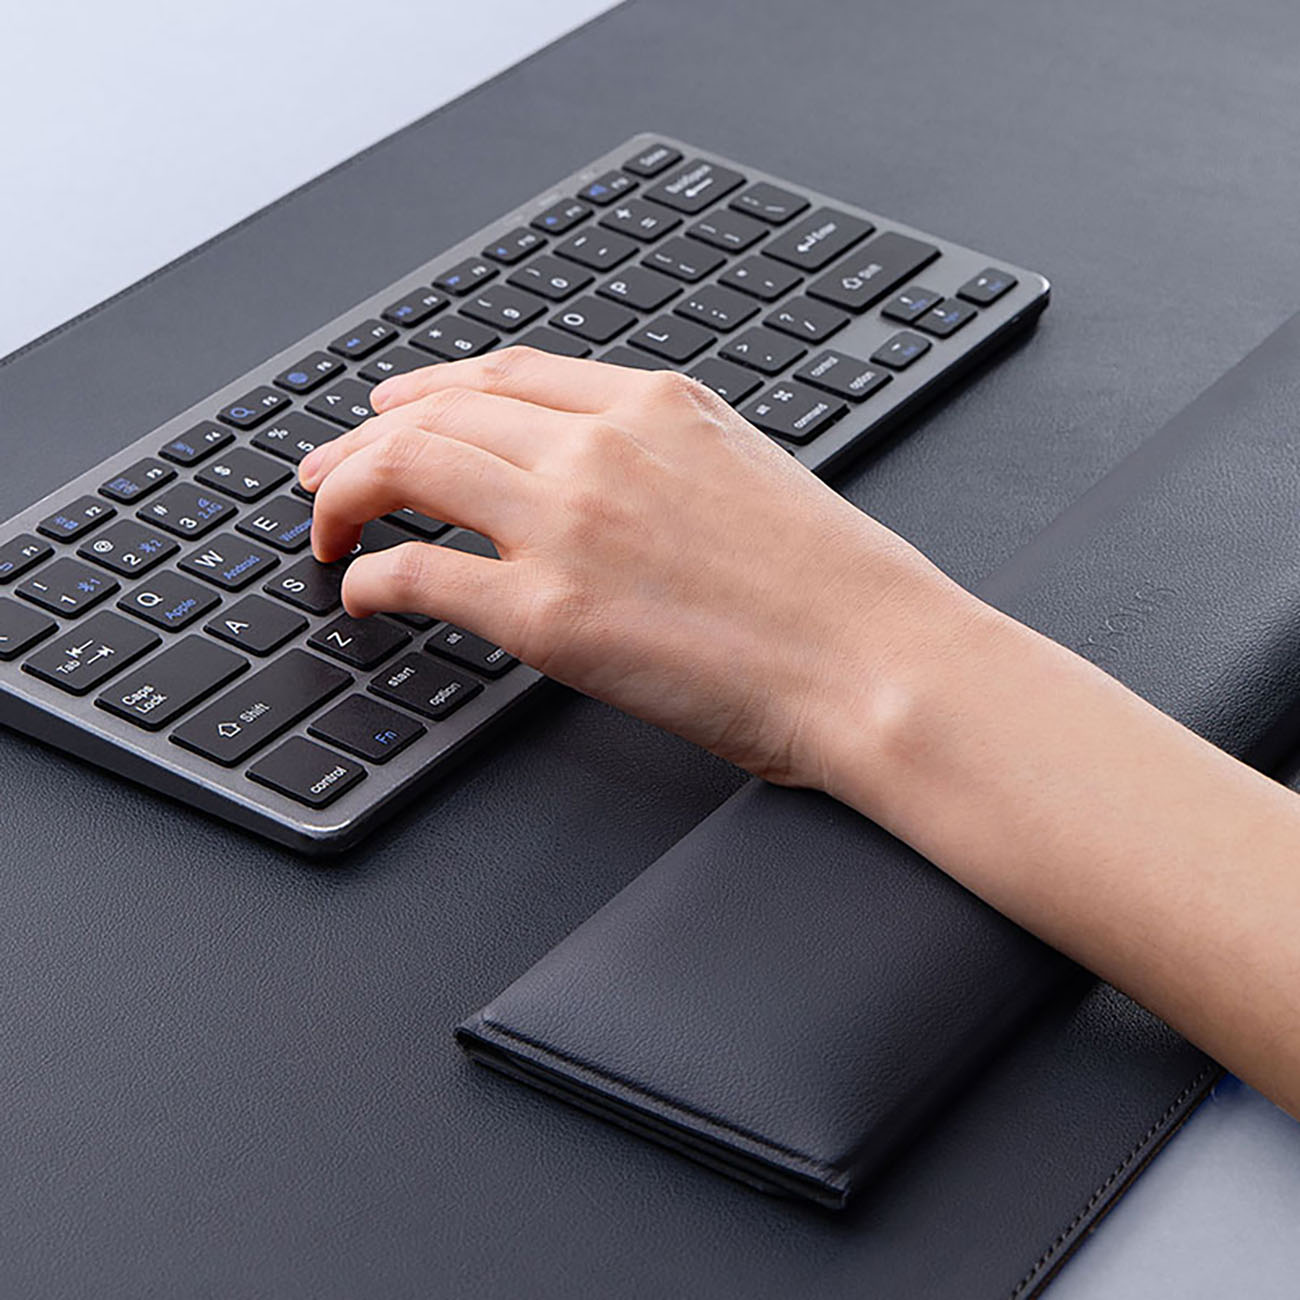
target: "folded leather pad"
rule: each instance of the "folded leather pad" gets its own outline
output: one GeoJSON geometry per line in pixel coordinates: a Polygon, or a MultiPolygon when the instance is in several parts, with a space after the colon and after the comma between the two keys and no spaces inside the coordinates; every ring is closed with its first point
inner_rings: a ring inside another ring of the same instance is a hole
{"type": "MultiPolygon", "coordinates": [[[[823,795],[754,783],[743,789],[456,1032],[463,1047],[481,1061],[762,1189],[838,1207],[962,1091],[1018,1032],[1072,1015],[1090,977],[986,906],[883,830],[823,795]]],[[[1296,316],[1165,426],[980,588],[982,597],[1097,662],[1150,701],[1223,748],[1268,769],[1290,747],[1300,716],[1300,321],[1296,316]]],[[[1016,1291],[1039,1285],[1211,1086],[1218,1068],[1189,1049],[1180,1089],[1162,1098],[1136,1134],[1110,1135],[1114,1169],[1016,1291]]],[[[1087,993],[1123,1019],[1122,1051],[1167,1053],[1175,1035],[1113,991],[1087,993]]],[[[1098,1116],[1111,1100],[1099,1093],[1076,1116],[1080,1133],[1106,1131],[1098,1116]]]]}

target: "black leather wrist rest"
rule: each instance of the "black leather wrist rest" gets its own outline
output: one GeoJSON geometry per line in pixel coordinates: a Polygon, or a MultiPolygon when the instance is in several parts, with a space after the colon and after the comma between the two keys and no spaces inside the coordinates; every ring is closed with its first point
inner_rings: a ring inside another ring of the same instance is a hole
{"type": "MultiPolygon", "coordinates": [[[[823,795],[750,783],[457,1031],[473,1056],[755,1185],[838,1206],[1076,968],[984,905],[887,833],[823,795]]],[[[1088,657],[1213,742],[1255,763],[1270,764],[1294,734],[1300,683],[1300,321],[1297,316],[1163,428],[979,589],[984,597],[1088,657]]]]}

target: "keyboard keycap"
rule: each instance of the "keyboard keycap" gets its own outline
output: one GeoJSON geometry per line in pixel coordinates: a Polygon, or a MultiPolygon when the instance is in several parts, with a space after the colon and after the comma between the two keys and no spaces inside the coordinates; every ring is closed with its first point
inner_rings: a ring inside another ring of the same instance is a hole
{"type": "Polygon", "coordinates": [[[729,207],[773,225],[783,225],[810,205],[802,196],[767,182],[758,182],[734,197],[729,207]]]}
{"type": "Polygon", "coordinates": [[[119,589],[119,585],[114,579],[71,558],[60,557],[47,564],[16,587],[17,594],[55,614],[69,618],[77,617],[119,589]]]}
{"type": "Polygon", "coordinates": [[[298,411],[290,411],[279,419],[259,430],[252,439],[253,446],[286,460],[295,465],[317,447],[341,435],[342,430],[298,411]]]}
{"type": "Polygon", "coordinates": [[[313,722],[308,729],[309,733],[348,752],[377,763],[385,763],[428,732],[423,724],[364,695],[355,694],[347,697],[313,722]]]}
{"type": "Polygon", "coordinates": [[[368,403],[371,386],[353,378],[344,378],[333,383],[308,403],[306,410],[350,429],[358,426],[375,413],[368,403]]]}
{"type": "Polygon", "coordinates": [[[738,253],[750,248],[767,234],[769,228],[757,221],[740,213],[727,209],[720,209],[707,215],[689,227],[686,234],[727,252],[738,253]]]}
{"type": "Polygon", "coordinates": [[[745,177],[740,173],[715,163],[696,158],[677,169],[646,192],[646,197],[689,215],[697,214],[744,183],[745,177]]]}
{"type": "Polygon", "coordinates": [[[562,301],[591,284],[595,277],[591,271],[579,269],[570,263],[549,255],[541,255],[513,271],[508,278],[508,283],[553,301],[562,301]]]}
{"type": "Polygon", "coordinates": [[[250,778],[310,807],[319,809],[328,806],[367,776],[364,768],[305,738],[293,737],[253,765],[246,773],[250,778]]]}
{"type": "Polygon", "coordinates": [[[381,312],[384,320],[403,327],[411,327],[423,322],[448,305],[448,299],[443,295],[429,289],[416,289],[404,295],[381,312]]]}
{"type": "Polygon", "coordinates": [[[199,537],[210,531],[234,513],[236,509],[233,504],[189,483],[180,483],[168,489],[160,496],[137,512],[139,517],[183,538],[191,539],[199,537]]]}
{"type": "Polygon", "coordinates": [[[441,663],[433,655],[411,654],[398,661],[371,682],[369,690],[378,695],[435,721],[443,720],[483,690],[482,683],[441,663]]]}
{"type": "Polygon", "coordinates": [[[0,546],[0,584],[14,580],[53,554],[53,547],[34,535],[23,533],[0,546]]]}
{"type": "Polygon", "coordinates": [[[652,242],[681,224],[681,217],[661,207],[636,199],[627,199],[609,208],[601,218],[599,224],[606,228],[629,236],[642,242],[652,242]]]}
{"type": "Polygon", "coordinates": [[[309,621],[302,615],[257,595],[249,594],[222,611],[203,628],[205,632],[258,657],[265,657],[309,627],[309,621]]]}
{"type": "Polygon", "coordinates": [[[754,327],[726,343],[719,351],[722,357],[766,374],[777,374],[801,358],[807,350],[789,339],[762,327],[754,327]]]}
{"type": "Polygon", "coordinates": [[[451,525],[443,521],[438,520],[409,508],[402,508],[384,517],[386,520],[426,540],[431,540],[445,533],[451,525]]]}
{"type": "Polygon", "coordinates": [[[888,232],[877,237],[809,286],[808,293],[854,312],[863,311],[938,257],[940,252],[936,247],[894,232],[888,232]]]}
{"type": "Polygon", "coordinates": [[[976,310],[968,304],[952,299],[938,303],[917,319],[915,323],[919,329],[940,338],[947,338],[965,325],[977,315],[976,310]]]}
{"type": "Polygon", "coordinates": [[[261,541],[283,552],[295,553],[305,548],[310,540],[312,509],[309,504],[293,496],[281,495],[261,505],[257,511],[244,517],[236,526],[238,532],[261,541]]]}
{"type": "Polygon", "coordinates": [[[725,333],[739,326],[758,312],[759,306],[754,299],[731,289],[715,284],[709,284],[690,292],[674,308],[674,313],[725,333]]]}
{"type": "Polygon", "coordinates": [[[170,631],[181,630],[221,603],[218,594],[172,571],[158,572],[146,583],[132,589],[118,603],[118,608],[130,613],[157,627],[170,631]]]}
{"type": "Polygon", "coordinates": [[[644,267],[632,266],[601,285],[597,291],[601,296],[620,302],[639,311],[654,311],[682,292],[682,284],[669,277],[644,267]]]}
{"type": "Polygon", "coordinates": [[[661,143],[657,143],[644,149],[638,154],[624,162],[623,169],[643,178],[652,178],[682,158],[681,152],[671,146],[661,143]]]}
{"type": "Polygon", "coordinates": [[[238,591],[277,566],[280,559],[272,552],[235,535],[227,533],[218,535],[179,562],[178,569],[212,583],[226,591],[238,591]]]}
{"type": "Polygon", "coordinates": [[[675,236],[649,253],[645,261],[645,265],[681,280],[693,283],[714,272],[726,262],[722,253],[680,236],[675,236]]]}
{"type": "Polygon", "coordinates": [[[519,330],[543,314],[548,307],[545,300],[509,284],[502,284],[485,289],[463,303],[461,309],[464,315],[491,327],[509,333],[519,330]]]}
{"type": "Polygon", "coordinates": [[[823,432],[849,410],[844,403],[799,383],[776,384],[744,408],[741,414],[763,431],[799,443],[805,443],[823,432]]]}
{"type": "Polygon", "coordinates": [[[218,419],[241,429],[252,429],[289,404],[289,399],[282,393],[264,385],[254,389],[218,412],[218,419]]]}
{"type": "Polygon", "coordinates": [[[64,634],[24,663],[24,670],[74,695],[84,695],[158,645],[161,640],[156,634],[110,611],[103,611],[74,628],[66,629],[64,634]]]}
{"type": "Polygon", "coordinates": [[[730,362],[715,357],[705,359],[690,372],[691,376],[707,386],[734,406],[755,392],[761,385],[761,380],[752,372],[730,362]]]}
{"type": "Polygon", "coordinates": [[[531,224],[540,230],[557,235],[565,232],[578,224],[591,214],[593,208],[576,200],[562,200],[544,211],[534,218],[531,224]]]}
{"type": "Polygon", "coordinates": [[[487,351],[499,341],[498,335],[481,325],[457,316],[450,316],[410,337],[410,341],[414,346],[447,360],[476,356],[487,351]]]}
{"type": "Polygon", "coordinates": [[[234,435],[230,430],[214,424],[201,423],[175,438],[159,449],[159,455],[178,464],[189,466],[200,462],[220,448],[234,441],[234,435]]]}
{"type": "Polygon", "coordinates": [[[371,318],[366,320],[329,343],[330,350],[349,360],[363,359],[392,341],[397,337],[397,331],[391,324],[371,318]]]}
{"type": "Polygon", "coordinates": [[[667,316],[660,316],[630,336],[627,341],[631,345],[679,364],[693,358],[715,342],[716,336],[694,322],[667,316]]]}
{"type": "Polygon", "coordinates": [[[931,342],[919,334],[908,331],[900,331],[872,354],[871,360],[895,370],[905,369],[931,348],[931,342]]]}
{"type": "Polygon", "coordinates": [[[195,475],[196,481],[206,486],[226,493],[243,502],[250,502],[258,499],[289,479],[293,473],[279,460],[274,460],[248,448],[236,447],[207,465],[195,475]]]}
{"type": "Polygon", "coordinates": [[[539,326],[514,341],[517,345],[530,347],[556,355],[578,358],[591,356],[592,348],[577,337],[561,333],[546,326],[539,326]]]}
{"type": "Polygon", "coordinates": [[[295,364],[275,377],[276,384],[295,393],[308,393],[342,371],[344,367],[340,360],[322,351],[314,351],[295,364]]]}
{"type": "Polygon", "coordinates": [[[483,256],[507,265],[516,263],[538,248],[544,247],[547,241],[535,231],[524,227],[517,227],[491,244],[483,250],[483,256]]]}
{"type": "Polygon", "coordinates": [[[296,607],[318,615],[328,614],[341,605],[341,586],[346,564],[341,562],[324,565],[309,556],[301,560],[266,584],[264,591],[296,607]]]}
{"type": "Polygon", "coordinates": [[[607,351],[598,358],[602,363],[610,364],[647,371],[659,371],[673,368],[673,364],[664,359],[645,352],[640,352],[626,346],[620,345],[607,351]]]}
{"type": "Polygon", "coordinates": [[[920,316],[942,300],[941,294],[918,285],[914,285],[899,293],[881,308],[881,316],[906,324],[911,324],[920,316]]]}
{"type": "Polygon", "coordinates": [[[114,507],[92,496],[82,496],[62,509],[48,516],[37,524],[37,532],[60,541],[74,541],[115,516],[117,512],[114,507]]]}
{"type": "Polygon", "coordinates": [[[577,233],[556,247],[554,251],[560,256],[599,272],[610,271],[638,251],[636,242],[618,234],[595,227],[577,233]]]}
{"type": "Polygon", "coordinates": [[[753,255],[728,269],[719,279],[720,284],[738,289],[763,301],[775,301],[800,283],[801,276],[789,268],[760,255],[753,255]]]}
{"type": "Polygon", "coordinates": [[[140,521],[124,519],[115,522],[97,536],[84,542],[78,550],[78,555],[101,565],[122,576],[130,577],[145,573],[178,551],[178,544],[158,530],[140,521]]]}
{"type": "Polygon", "coordinates": [[[319,629],[308,641],[307,645],[360,670],[373,668],[410,642],[410,634],[381,618],[355,619],[345,614],[319,629]]]}
{"type": "Polygon", "coordinates": [[[636,323],[637,318],[634,313],[622,307],[595,297],[587,296],[576,300],[550,320],[550,324],[594,343],[607,342],[636,323]]]}
{"type": "Polygon", "coordinates": [[[465,529],[458,529],[439,544],[453,549],[487,558],[498,559],[499,555],[491,539],[479,533],[465,529]]]}
{"type": "Polygon", "coordinates": [[[634,177],[615,168],[604,173],[578,192],[578,199],[602,206],[608,205],[637,186],[638,182],[634,177]]]}
{"type": "Polygon", "coordinates": [[[199,636],[191,636],[171,645],[96,699],[97,706],[147,731],[157,731],[169,725],[196,704],[247,670],[247,660],[199,636]]]}
{"type": "Polygon", "coordinates": [[[143,458],[101,485],[100,492],[111,499],[123,503],[132,503],[177,477],[176,471],[168,465],[154,458],[143,458]]]}
{"type": "Polygon", "coordinates": [[[821,342],[847,324],[850,318],[846,313],[803,296],[796,296],[765,318],[763,324],[809,342],[821,342]]]}
{"type": "Polygon", "coordinates": [[[469,292],[479,285],[488,281],[498,274],[497,268],[479,258],[468,258],[456,264],[434,280],[434,287],[458,297],[469,292]]]}
{"type": "Polygon", "coordinates": [[[57,629],[58,625],[55,620],[38,611],[9,598],[0,598],[0,661],[11,661],[39,643],[57,629]]]}
{"type": "Polygon", "coordinates": [[[396,346],[369,361],[359,372],[361,378],[371,383],[378,384],[388,378],[423,368],[431,364],[429,357],[405,346],[396,346]]]}
{"type": "Polygon", "coordinates": [[[958,296],[978,306],[985,306],[990,304],[1014,287],[1018,282],[1017,278],[1008,272],[992,267],[988,267],[961,286],[957,291],[958,296]]]}
{"type": "Polygon", "coordinates": [[[453,625],[444,624],[425,643],[424,650],[469,668],[480,674],[494,679],[502,676],[518,664],[519,660],[500,647],[485,639],[453,625]]]}
{"type": "Polygon", "coordinates": [[[823,206],[775,238],[765,246],[765,254],[806,272],[819,270],[870,234],[874,228],[869,221],[823,206]]]}
{"type": "Polygon", "coordinates": [[[347,672],[295,647],[265,667],[241,679],[237,685],[191,718],[170,735],[174,742],[223,766],[233,766],[351,684],[352,678],[347,672]]]}
{"type": "Polygon", "coordinates": [[[839,351],[826,350],[819,353],[793,374],[794,378],[814,385],[849,400],[861,401],[886,385],[891,377],[887,371],[839,351]]]}

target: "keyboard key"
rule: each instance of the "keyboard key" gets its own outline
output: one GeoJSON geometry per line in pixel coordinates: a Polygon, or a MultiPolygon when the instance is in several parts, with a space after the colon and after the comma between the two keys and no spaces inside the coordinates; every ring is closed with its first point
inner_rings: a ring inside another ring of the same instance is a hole
{"type": "Polygon", "coordinates": [[[345,614],[319,629],[308,641],[307,645],[360,670],[373,668],[398,650],[409,644],[411,637],[409,633],[382,618],[355,619],[345,614]]]}
{"type": "Polygon", "coordinates": [[[707,386],[734,406],[755,392],[761,385],[761,380],[752,372],[730,362],[715,357],[705,359],[690,372],[691,376],[707,386]]]}
{"type": "Polygon", "coordinates": [[[119,589],[119,585],[114,579],[71,558],[61,557],[50,562],[17,586],[17,594],[55,614],[69,618],[77,617],[119,589]]]}
{"type": "Polygon", "coordinates": [[[341,586],[346,563],[340,562],[324,565],[309,556],[301,560],[266,584],[263,590],[296,607],[318,615],[330,613],[341,605],[341,586]]]}
{"type": "Polygon", "coordinates": [[[154,458],[143,458],[101,485],[99,492],[113,500],[124,503],[130,503],[143,497],[176,477],[176,471],[168,465],[154,458]]]}
{"type": "Polygon", "coordinates": [[[343,431],[298,411],[290,411],[279,419],[259,430],[252,439],[253,446],[282,458],[296,465],[315,448],[340,436],[343,431]]]}
{"type": "Polygon", "coordinates": [[[370,385],[353,378],[344,378],[333,383],[306,405],[308,411],[348,428],[356,427],[375,414],[369,404],[370,385]]]}
{"type": "Polygon", "coordinates": [[[238,591],[277,566],[280,560],[274,553],[233,534],[220,534],[205,543],[203,547],[184,558],[177,566],[180,570],[210,582],[226,591],[238,591]]]}
{"type": "Polygon", "coordinates": [[[598,272],[610,271],[638,251],[636,242],[613,232],[605,231],[597,226],[576,233],[553,250],[560,256],[576,262],[598,272]]]}
{"type": "Polygon", "coordinates": [[[328,806],[367,776],[364,768],[305,738],[293,737],[253,765],[247,772],[248,777],[310,807],[318,809],[328,806]]]}
{"type": "Polygon", "coordinates": [[[813,389],[797,383],[785,383],[773,386],[743,409],[741,414],[763,431],[799,443],[807,442],[828,428],[849,410],[845,404],[813,389]]]}
{"type": "Polygon", "coordinates": [[[58,623],[48,616],[9,598],[0,598],[0,661],[12,660],[38,644],[56,630],[58,623]]]}
{"type": "Polygon", "coordinates": [[[77,551],[81,557],[95,562],[120,575],[130,577],[145,573],[178,551],[179,545],[154,527],[136,520],[124,519],[112,524],[95,538],[86,540],[77,551]]]}
{"type": "Polygon", "coordinates": [[[11,581],[52,555],[54,550],[48,543],[33,535],[24,533],[0,545],[0,584],[11,581]]]}
{"type": "Polygon", "coordinates": [[[851,317],[841,311],[803,296],[796,296],[764,319],[765,325],[809,342],[821,342],[848,323],[851,317]]]}
{"type": "Polygon", "coordinates": [[[719,279],[719,283],[738,289],[763,301],[775,301],[800,283],[802,277],[791,269],[760,255],[754,255],[728,269],[719,279]]]}
{"type": "Polygon", "coordinates": [[[483,256],[498,262],[509,265],[519,261],[538,248],[544,247],[547,241],[535,231],[524,227],[517,227],[491,244],[483,250],[483,256]]]}
{"type": "Polygon", "coordinates": [[[198,463],[217,450],[234,441],[234,435],[230,430],[214,424],[202,423],[196,425],[184,434],[178,436],[159,449],[159,455],[178,464],[188,466],[198,463]]]}
{"type": "Polygon", "coordinates": [[[931,343],[921,335],[908,331],[900,331],[872,354],[871,360],[895,370],[905,369],[931,348],[931,343]]]}
{"type": "Polygon", "coordinates": [[[738,172],[697,157],[673,172],[645,193],[646,197],[690,215],[695,215],[744,183],[745,177],[738,172]]]}
{"type": "Polygon", "coordinates": [[[235,765],[351,684],[352,678],[346,671],[294,647],[265,667],[241,679],[235,687],[204,708],[171,735],[172,741],[226,767],[235,765]]]}
{"type": "Polygon", "coordinates": [[[427,727],[413,719],[363,695],[355,694],[347,697],[313,722],[308,729],[309,733],[348,752],[377,763],[385,763],[427,733],[427,727]]]}
{"type": "Polygon", "coordinates": [[[83,496],[62,509],[48,516],[37,524],[37,532],[60,541],[76,540],[116,515],[116,509],[95,497],[83,496]]]}
{"type": "Polygon", "coordinates": [[[988,267],[961,286],[957,291],[958,296],[978,306],[985,306],[995,301],[1015,286],[1018,282],[1017,278],[1010,273],[993,267],[988,267]]]}
{"type": "Polygon", "coordinates": [[[644,149],[623,164],[623,169],[643,178],[652,178],[682,158],[681,152],[668,144],[657,143],[644,149]]]}
{"type": "Polygon", "coordinates": [[[206,533],[235,513],[236,507],[231,503],[189,483],[180,483],[168,489],[160,496],[137,512],[139,517],[183,538],[196,538],[206,533]]]}
{"type": "Polygon", "coordinates": [[[898,285],[911,277],[939,256],[939,248],[894,232],[888,232],[877,237],[808,287],[810,294],[855,312],[860,312],[877,302],[898,285]]]}
{"type": "Polygon", "coordinates": [[[439,544],[467,553],[498,560],[499,555],[491,539],[479,533],[464,529],[459,529],[439,544]]]}
{"type": "Polygon", "coordinates": [[[504,284],[487,288],[462,304],[461,310],[464,315],[491,327],[506,332],[513,332],[532,322],[547,310],[547,301],[509,284],[504,284]]]}
{"type": "Polygon", "coordinates": [[[891,377],[887,371],[839,351],[826,350],[819,353],[793,374],[794,378],[817,386],[837,395],[855,401],[861,401],[886,385],[891,377]]]}
{"type": "Polygon", "coordinates": [[[977,316],[975,308],[966,303],[951,299],[938,303],[916,320],[916,327],[939,338],[947,338],[977,316]]]}
{"type": "Polygon", "coordinates": [[[513,271],[506,282],[554,301],[562,301],[591,284],[595,277],[592,272],[577,267],[558,258],[543,254],[513,271]]]}
{"type": "Polygon", "coordinates": [[[449,300],[443,295],[429,289],[416,289],[406,294],[383,310],[382,315],[383,319],[399,326],[410,327],[422,323],[433,315],[447,306],[449,300]]]}
{"type": "Polygon", "coordinates": [[[591,355],[592,348],[574,336],[565,334],[545,326],[539,326],[514,341],[520,346],[530,347],[556,355],[577,358],[583,358],[591,355]]]}
{"type": "Polygon", "coordinates": [[[754,245],[768,233],[768,228],[758,221],[729,209],[721,209],[704,217],[689,227],[686,234],[728,252],[740,252],[754,245]]]}
{"type": "Polygon", "coordinates": [[[778,373],[801,358],[807,350],[789,339],[762,327],[755,327],[726,343],[719,351],[722,357],[769,375],[778,373]]]}
{"type": "Polygon", "coordinates": [[[220,603],[220,597],[214,592],[172,571],[163,571],[156,574],[146,583],[134,588],[118,602],[118,608],[134,615],[157,627],[170,631],[180,630],[201,617],[220,603]]]}
{"type": "Polygon", "coordinates": [[[455,265],[434,280],[434,287],[443,290],[456,296],[462,296],[498,274],[497,268],[479,258],[468,258],[455,265]]]}
{"type": "Polygon", "coordinates": [[[425,642],[424,650],[471,669],[480,674],[494,679],[502,676],[518,664],[518,659],[491,642],[456,626],[445,624],[425,642]]]}
{"type": "Polygon", "coordinates": [[[457,316],[450,316],[410,337],[410,341],[414,346],[447,360],[476,356],[487,351],[499,341],[499,335],[481,325],[457,316]]]}
{"type": "Polygon", "coordinates": [[[815,271],[821,269],[871,233],[874,228],[869,221],[823,206],[775,238],[765,246],[765,254],[787,263],[802,271],[815,271]]]}
{"type": "Polygon", "coordinates": [[[722,253],[677,235],[649,253],[644,264],[686,282],[695,282],[716,271],[726,260],[722,253]]]}
{"type": "Polygon", "coordinates": [[[392,341],[397,337],[397,331],[392,325],[372,318],[364,321],[331,342],[328,347],[338,355],[351,360],[361,359],[370,355],[392,341]]]}
{"type": "Polygon", "coordinates": [[[914,285],[900,292],[881,309],[882,316],[906,324],[910,324],[943,299],[941,294],[918,285],[914,285]]]}
{"type": "Polygon", "coordinates": [[[691,359],[715,342],[716,337],[698,324],[668,316],[661,316],[630,336],[627,341],[631,345],[676,363],[681,363],[691,359]]]}
{"type": "Polygon", "coordinates": [[[76,627],[65,630],[65,634],[37,653],[23,665],[24,670],[74,695],[84,695],[158,645],[161,640],[156,634],[110,611],[102,611],[76,627]]]}
{"type": "Polygon", "coordinates": [[[719,331],[726,332],[734,329],[757,313],[759,309],[758,303],[752,298],[731,289],[711,283],[691,292],[673,308],[675,313],[719,331]]]}
{"type": "Polygon", "coordinates": [[[550,324],[592,342],[605,343],[637,322],[635,313],[620,306],[594,297],[588,296],[576,300],[565,309],[551,319],[550,324]]]}
{"type": "Polygon", "coordinates": [[[402,529],[407,530],[426,540],[431,540],[446,532],[451,525],[409,508],[402,508],[384,517],[385,519],[402,529]]]}
{"type": "Polygon", "coordinates": [[[768,182],[758,182],[734,197],[730,202],[730,207],[773,225],[782,225],[807,208],[809,204],[805,198],[768,182]]]}
{"type": "Polygon", "coordinates": [[[377,384],[388,378],[423,368],[431,364],[429,357],[405,346],[396,346],[369,361],[359,372],[361,378],[371,383],[377,384]]]}
{"type": "Polygon", "coordinates": [[[264,385],[254,389],[218,412],[218,419],[241,429],[252,429],[289,404],[289,399],[282,393],[264,385]]]}
{"type": "Polygon", "coordinates": [[[538,229],[557,235],[563,233],[579,223],[592,213],[592,208],[586,204],[573,200],[565,199],[553,205],[534,218],[531,224],[538,229]]]}
{"type": "Polygon", "coordinates": [[[246,671],[249,665],[247,660],[199,636],[190,636],[168,647],[96,699],[95,703],[109,712],[148,731],[157,731],[169,725],[196,704],[246,671]]]}
{"type": "Polygon", "coordinates": [[[260,658],[268,655],[309,627],[308,619],[293,611],[257,595],[249,594],[221,612],[203,628],[205,632],[260,658]]]}
{"type": "Polygon", "coordinates": [[[207,465],[195,475],[196,481],[208,487],[222,491],[242,502],[251,502],[263,496],[290,478],[293,472],[281,462],[247,448],[235,447],[207,465]]]}
{"type": "Polygon", "coordinates": [[[639,311],[654,311],[682,292],[682,285],[672,278],[640,266],[632,266],[601,285],[597,291],[601,296],[620,302],[639,311]]]}
{"type": "Polygon", "coordinates": [[[322,351],[314,351],[295,364],[275,377],[274,383],[295,393],[308,393],[345,369],[340,360],[322,351]]]}
{"type": "Polygon", "coordinates": [[[261,505],[257,511],[246,516],[236,525],[237,531],[249,537],[257,539],[283,552],[295,553],[305,548],[310,542],[312,511],[311,505],[290,495],[280,495],[261,505]]]}
{"type": "Polygon", "coordinates": [[[369,684],[371,692],[433,720],[442,721],[483,690],[482,683],[450,668],[431,655],[411,654],[398,661],[369,684]]]}
{"type": "Polygon", "coordinates": [[[599,225],[644,242],[652,242],[681,224],[681,217],[661,207],[636,199],[627,199],[608,209],[600,219],[599,225]]]}
{"type": "Polygon", "coordinates": [[[652,371],[672,369],[673,363],[645,352],[640,352],[626,346],[620,345],[609,350],[597,359],[603,363],[618,365],[628,368],[652,371]]]}
{"type": "Polygon", "coordinates": [[[638,183],[634,177],[622,171],[615,169],[604,173],[578,192],[578,198],[602,206],[610,205],[618,198],[634,189],[638,183]]]}

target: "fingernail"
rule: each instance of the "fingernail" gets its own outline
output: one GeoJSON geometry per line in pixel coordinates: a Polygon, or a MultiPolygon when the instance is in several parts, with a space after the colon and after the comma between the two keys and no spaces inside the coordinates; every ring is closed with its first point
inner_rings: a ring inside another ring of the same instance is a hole
{"type": "Polygon", "coordinates": [[[385,380],[372,389],[370,395],[371,408],[377,412],[385,405],[390,387],[391,380],[385,380]]]}
{"type": "Polygon", "coordinates": [[[298,473],[301,485],[308,490],[314,490],[314,485],[323,457],[321,448],[317,448],[303,458],[298,467],[298,473]]]}

